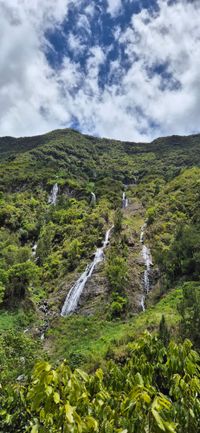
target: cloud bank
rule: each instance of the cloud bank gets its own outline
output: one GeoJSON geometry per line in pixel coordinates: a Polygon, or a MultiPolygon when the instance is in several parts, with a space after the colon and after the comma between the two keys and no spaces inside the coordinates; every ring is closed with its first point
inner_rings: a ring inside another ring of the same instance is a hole
{"type": "Polygon", "coordinates": [[[200,4],[196,1],[179,0],[175,1],[159,0],[149,8],[134,9],[134,2],[130,0],[122,2],[118,0],[100,1],[98,7],[96,2],[83,0],[58,0],[55,7],[54,0],[33,1],[25,0],[0,0],[0,29],[1,47],[0,70],[0,135],[10,135],[19,136],[39,134],[60,127],[77,127],[83,132],[121,139],[136,141],[149,140],[159,135],[186,134],[199,131],[200,93],[200,29],[199,22],[200,4]],[[126,12],[133,6],[131,15],[126,12]]]}

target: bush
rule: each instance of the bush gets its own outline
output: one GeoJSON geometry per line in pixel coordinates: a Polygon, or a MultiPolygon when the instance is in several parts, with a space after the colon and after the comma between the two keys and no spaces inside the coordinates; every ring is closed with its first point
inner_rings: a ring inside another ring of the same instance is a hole
{"type": "Polygon", "coordinates": [[[156,208],[154,207],[150,208],[147,211],[147,224],[149,225],[153,223],[155,219],[156,212],[156,208]]]}
{"type": "Polygon", "coordinates": [[[188,282],[183,285],[183,297],[178,307],[179,312],[181,315],[180,329],[180,333],[183,338],[189,338],[193,341],[194,345],[198,348],[200,347],[200,292],[200,282],[188,282]]]}
{"type": "Polygon", "coordinates": [[[127,284],[128,278],[128,268],[125,259],[119,256],[113,257],[111,256],[106,267],[106,274],[111,288],[117,292],[122,294],[127,284]]]}
{"type": "Polygon", "coordinates": [[[122,226],[123,214],[121,210],[122,209],[117,209],[114,216],[114,229],[116,233],[120,233],[122,229],[122,226]]]}
{"type": "Polygon", "coordinates": [[[114,301],[111,303],[110,308],[110,315],[111,319],[120,318],[125,312],[128,301],[127,298],[126,298],[119,296],[114,296],[114,301]]]}

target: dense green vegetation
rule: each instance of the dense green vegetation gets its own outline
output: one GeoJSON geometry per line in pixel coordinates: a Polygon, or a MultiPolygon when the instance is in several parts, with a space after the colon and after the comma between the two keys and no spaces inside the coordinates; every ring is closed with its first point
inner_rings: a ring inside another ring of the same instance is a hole
{"type": "Polygon", "coordinates": [[[171,342],[168,347],[164,346],[161,340],[146,334],[143,338],[127,346],[126,362],[121,365],[113,362],[108,362],[104,370],[97,369],[95,373],[90,375],[77,368],[73,373],[65,363],[60,364],[58,368],[54,369],[46,362],[41,362],[36,365],[29,385],[18,385],[7,398],[2,401],[3,408],[0,413],[1,426],[8,432],[14,432],[28,431],[33,433],[42,432],[100,432],[104,433],[121,432],[172,432],[180,432],[196,433],[200,419],[199,402],[195,396],[200,392],[199,367],[200,356],[192,349],[190,341],[186,340],[182,346],[171,342]]]}
{"type": "Polygon", "coordinates": [[[0,432],[98,432],[105,433],[158,432],[197,433],[200,420],[199,386],[200,312],[200,136],[162,138],[148,144],[136,144],[84,136],[73,130],[59,130],[39,137],[16,139],[10,137],[0,138],[0,319],[1,361],[0,376],[0,432]],[[101,246],[107,229],[114,225],[109,247],[105,251],[105,261],[100,264],[80,302],[78,313],[66,318],[60,318],[61,307],[69,289],[92,259],[97,247],[101,246]],[[150,246],[154,264],[151,274],[151,290],[146,300],[147,310],[141,313],[140,301],[143,291],[144,265],[141,260],[140,230],[146,219],[147,225],[145,232],[145,243],[150,246]],[[49,203],[48,198],[56,182],[58,186],[58,198],[55,206],[49,203]],[[129,202],[129,209],[122,210],[122,193],[125,189],[129,202]],[[97,203],[91,201],[91,191],[96,194],[97,203]],[[146,329],[151,333],[142,335],[146,329]],[[45,340],[40,341],[45,331],[45,340]],[[33,366],[37,362],[31,378],[33,366]]]}

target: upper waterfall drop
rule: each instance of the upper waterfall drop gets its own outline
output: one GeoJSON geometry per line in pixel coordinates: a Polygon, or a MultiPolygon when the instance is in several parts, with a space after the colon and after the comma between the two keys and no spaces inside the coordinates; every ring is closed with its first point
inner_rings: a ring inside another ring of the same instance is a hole
{"type": "Polygon", "coordinates": [[[52,205],[56,205],[57,199],[59,188],[58,189],[58,185],[57,183],[55,184],[54,185],[52,189],[48,199],[48,203],[52,205]]]}
{"type": "Polygon", "coordinates": [[[95,206],[96,204],[96,196],[94,192],[91,192],[91,197],[92,195],[91,201],[91,205],[95,206]]]}
{"type": "Polygon", "coordinates": [[[127,199],[126,194],[127,193],[123,192],[122,197],[122,208],[125,209],[128,207],[128,197],[127,199]]]}
{"type": "Polygon", "coordinates": [[[142,226],[140,236],[140,241],[143,245],[144,239],[144,234],[146,227],[146,223],[142,226]]]}
{"type": "Polygon", "coordinates": [[[146,268],[144,272],[144,288],[146,293],[148,293],[150,288],[150,282],[149,275],[152,264],[152,260],[151,255],[149,248],[144,245],[143,244],[142,253],[142,254],[146,268]]]}
{"type": "Polygon", "coordinates": [[[63,306],[61,312],[61,316],[65,317],[76,310],[79,300],[86,284],[88,280],[91,276],[97,264],[103,261],[104,255],[104,250],[109,242],[110,234],[113,228],[113,226],[107,230],[106,233],[104,241],[102,247],[98,248],[97,249],[95,254],[94,259],[86,268],[74,285],[73,285],[68,294],[66,298],[63,306]]]}
{"type": "Polygon", "coordinates": [[[32,257],[36,257],[37,243],[33,243],[35,244],[32,246],[32,257]]]}

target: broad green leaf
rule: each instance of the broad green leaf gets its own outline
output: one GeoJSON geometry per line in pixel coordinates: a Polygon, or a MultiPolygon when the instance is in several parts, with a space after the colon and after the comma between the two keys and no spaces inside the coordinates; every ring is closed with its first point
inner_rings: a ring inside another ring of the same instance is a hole
{"type": "Polygon", "coordinates": [[[144,392],[141,394],[144,401],[148,404],[152,403],[151,402],[151,398],[147,392],[144,392]]]}
{"type": "Polygon", "coordinates": [[[154,409],[152,409],[152,413],[154,417],[159,428],[163,431],[165,431],[165,427],[163,423],[163,421],[161,417],[158,412],[154,409]]]}
{"type": "Polygon", "coordinates": [[[54,401],[57,405],[60,401],[60,396],[58,392],[55,392],[53,396],[54,401]]]}
{"type": "Polygon", "coordinates": [[[172,422],[169,422],[163,421],[165,427],[168,432],[172,433],[176,433],[176,427],[178,425],[172,422]]]}
{"type": "Polygon", "coordinates": [[[46,396],[50,396],[52,394],[53,390],[52,386],[46,386],[45,389],[45,393],[48,395],[46,396]]]}
{"type": "Polygon", "coordinates": [[[98,431],[98,423],[93,417],[89,416],[87,416],[86,419],[87,426],[89,429],[93,429],[94,431],[98,431]]]}
{"type": "Polygon", "coordinates": [[[31,433],[38,433],[38,425],[34,425],[31,430],[31,433]]]}
{"type": "Polygon", "coordinates": [[[142,377],[140,373],[137,373],[135,377],[136,383],[138,385],[139,385],[143,386],[144,384],[143,378],[142,377]]]}
{"type": "Polygon", "coordinates": [[[194,417],[195,419],[195,415],[192,409],[190,407],[189,412],[193,419],[194,417]]]}
{"type": "Polygon", "coordinates": [[[88,381],[88,377],[89,378],[87,373],[86,373],[80,369],[76,369],[76,371],[85,382],[88,381]]]}
{"type": "Polygon", "coordinates": [[[73,413],[73,407],[68,403],[66,403],[65,406],[65,412],[66,418],[68,421],[68,422],[72,424],[74,420],[73,413]]]}

